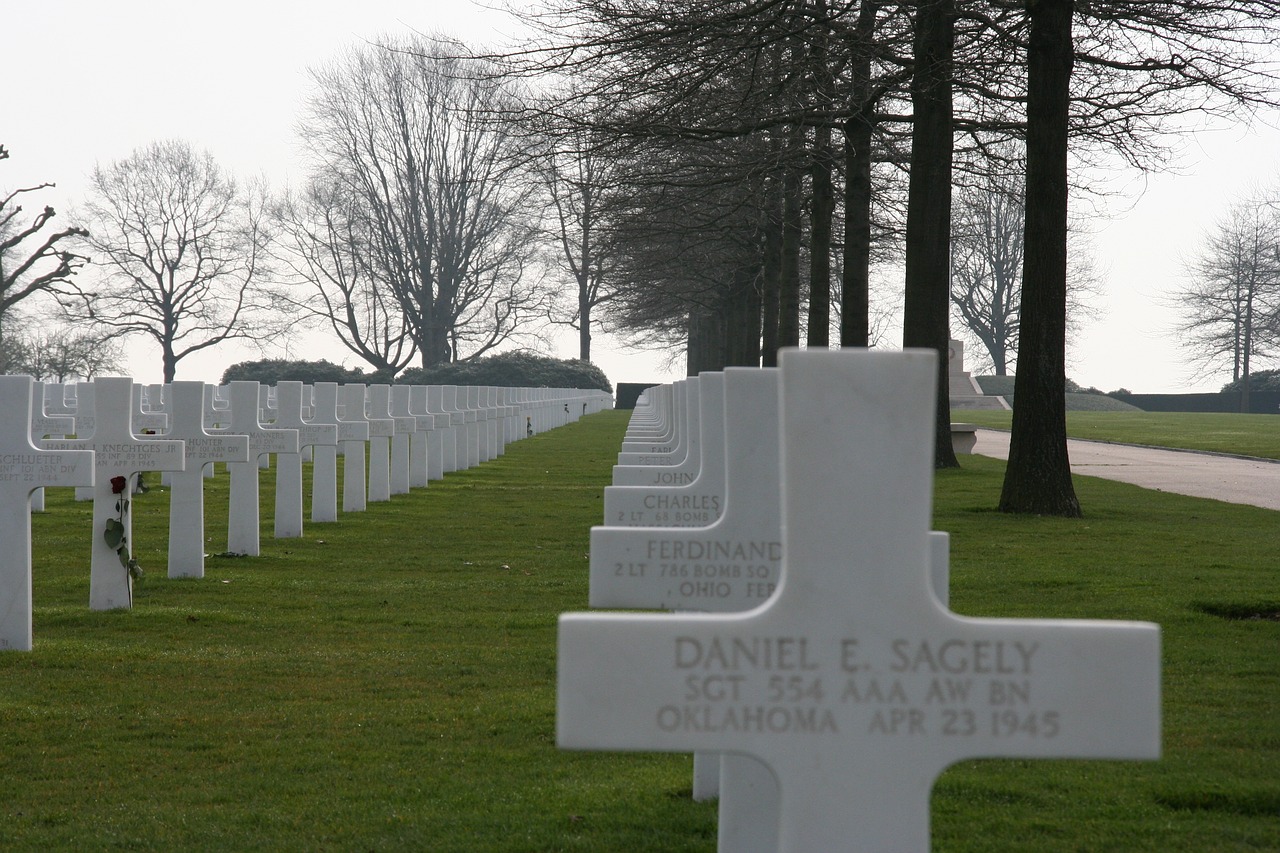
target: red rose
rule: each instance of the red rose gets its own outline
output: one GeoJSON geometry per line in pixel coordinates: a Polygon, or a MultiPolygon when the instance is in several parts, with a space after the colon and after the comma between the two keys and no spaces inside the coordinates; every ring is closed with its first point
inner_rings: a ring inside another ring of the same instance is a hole
{"type": "Polygon", "coordinates": [[[113,494],[121,494],[125,489],[127,485],[127,479],[123,476],[116,476],[110,479],[113,494]]]}

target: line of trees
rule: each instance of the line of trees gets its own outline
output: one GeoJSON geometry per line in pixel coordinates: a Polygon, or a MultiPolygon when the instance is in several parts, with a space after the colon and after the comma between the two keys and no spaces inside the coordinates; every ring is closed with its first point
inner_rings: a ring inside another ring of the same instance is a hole
{"type": "MultiPolygon", "coordinates": [[[[272,199],[259,185],[239,183],[185,143],[161,142],[95,171],[82,234],[63,234],[86,248],[43,288],[102,329],[155,339],[169,380],[183,356],[236,337],[279,341],[300,318],[322,325],[357,358],[382,375],[476,358],[534,334],[548,319],[578,329],[581,355],[589,358],[592,329],[607,328],[656,347],[684,350],[690,373],[733,365],[773,365],[782,346],[872,346],[884,316],[902,307],[904,345],[938,350],[941,379],[954,316],[980,340],[998,371],[1016,361],[1017,400],[1003,510],[1077,515],[1065,453],[1065,352],[1072,303],[1087,304],[1088,275],[1071,276],[1068,251],[1069,196],[1086,191],[1088,170],[1118,162],[1147,168],[1161,161],[1164,139],[1205,115],[1234,116],[1275,99],[1277,72],[1270,51],[1280,20],[1280,0],[1181,0],[1177,3],[966,0],[552,0],[524,18],[534,34],[517,52],[491,57],[418,35],[358,46],[311,72],[314,85],[299,122],[308,173],[300,186],[272,199]],[[98,266],[92,289],[68,285],[88,253],[98,266]],[[887,270],[901,270],[901,284],[889,298],[870,285],[887,270]]],[[[939,388],[936,465],[953,466],[944,380],[939,388]]]]}
{"type": "MultiPolygon", "coordinates": [[[[993,175],[1015,178],[1025,200],[1004,212],[1018,243],[1001,271],[1000,294],[971,319],[997,327],[991,343],[1005,363],[1016,344],[1018,400],[1002,509],[1077,515],[1065,450],[1065,352],[1068,328],[1068,197],[1086,168],[1109,163],[1158,165],[1166,139],[1205,115],[1235,115],[1275,99],[1276,68],[1271,54],[1280,8],[1275,2],[971,2],[936,0],[903,3],[814,0],[563,0],[528,18],[542,40],[519,57],[523,77],[558,81],[555,97],[530,109],[576,140],[589,130],[592,144],[618,164],[603,212],[613,257],[616,323],[661,339],[687,342],[691,371],[733,364],[772,364],[782,345],[829,346],[837,322],[841,346],[869,345],[871,267],[886,260],[903,266],[903,344],[945,350],[953,305],[952,234],[964,237],[974,222],[952,213],[973,200],[951,186],[980,187],[993,175]]],[[[952,466],[944,386],[941,382],[935,463],[952,466]]]]}

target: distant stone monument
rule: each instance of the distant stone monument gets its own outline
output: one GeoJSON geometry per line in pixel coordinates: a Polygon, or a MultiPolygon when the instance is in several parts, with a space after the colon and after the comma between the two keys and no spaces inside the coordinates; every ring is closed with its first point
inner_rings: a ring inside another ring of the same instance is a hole
{"type": "Polygon", "coordinates": [[[953,339],[949,341],[948,354],[949,369],[948,373],[950,405],[953,409],[1007,410],[1011,408],[1002,397],[997,395],[986,395],[978,384],[964,368],[964,356],[963,341],[953,339]]]}

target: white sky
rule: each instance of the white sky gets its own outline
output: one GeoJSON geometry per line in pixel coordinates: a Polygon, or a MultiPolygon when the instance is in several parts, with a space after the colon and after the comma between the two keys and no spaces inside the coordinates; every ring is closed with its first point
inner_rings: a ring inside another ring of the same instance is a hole
{"type": "MultiPolygon", "coordinates": [[[[307,83],[306,68],[326,61],[351,42],[411,28],[454,35],[473,44],[492,43],[514,28],[503,14],[465,0],[312,0],[306,3],[234,0],[205,5],[152,0],[45,0],[8,6],[0,28],[5,83],[0,86],[0,140],[12,154],[0,167],[0,188],[9,189],[54,180],[59,186],[39,199],[64,211],[83,195],[92,166],[128,156],[134,148],[158,139],[179,137],[209,150],[222,165],[241,178],[263,173],[275,186],[303,177],[294,167],[296,145],[293,127],[307,83]]],[[[1113,217],[1096,222],[1099,267],[1105,272],[1103,318],[1087,326],[1069,360],[1068,375],[1082,385],[1145,392],[1216,390],[1230,376],[1192,377],[1170,331],[1178,316],[1161,297],[1181,282],[1181,263],[1230,201],[1253,186],[1280,181],[1280,132],[1263,126],[1209,132],[1187,140],[1181,175],[1131,175],[1131,187],[1147,186],[1140,198],[1117,204],[1113,217]]],[[[670,379],[660,356],[625,351],[597,337],[594,360],[617,382],[670,379]]],[[[229,347],[180,362],[179,378],[217,381],[226,365],[258,355],[229,347]]],[[[129,372],[140,382],[160,381],[157,353],[138,345],[130,350],[129,372]]],[[[322,358],[356,364],[338,344],[309,343],[287,353],[292,358],[322,358]]],[[[576,339],[569,335],[552,347],[558,357],[576,356],[576,339]]]]}

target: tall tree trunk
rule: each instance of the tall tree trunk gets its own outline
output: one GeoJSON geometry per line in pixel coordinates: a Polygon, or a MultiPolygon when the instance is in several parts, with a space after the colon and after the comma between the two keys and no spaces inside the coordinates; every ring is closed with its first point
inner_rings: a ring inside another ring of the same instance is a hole
{"type": "Polygon", "coordinates": [[[782,268],[782,184],[780,176],[776,175],[769,180],[766,191],[764,221],[762,279],[762,330],[761,361],[763,367],[777,367],[778,336],[779,330],[780,287],[782,268]]]}
{"type": "Polygon", "coordinates": [[[866,347],[870,345],[870,303],[869,299],[871,234],[871,161],[870,148],[872,133],[871,124],[859,115],[850,118],[845,127],[845,159],[846,169],[845,210],[840,345],[844,347],[866,347]]]}
{"type": "Polygon", "coordinates": [[[743,365],[757,367],[761,365],[761,354],[762,302],[761,280],[758,274],[748,280],[746,293],[747,315],[747,325],[743,365]]]}
{"type": "Polygon", "coordinates": [[[871,90],[871,45],[879,2],[863,1],[847,51],[855,58],[851,65],[852,84],[857,111],[848,119],[844,127],[845,189],[844,209],[845,213],[840,343],[841,347],[866,347],[870,345],[870,306],[869,297],[870,275],[872,189],[871,176],[872,165],[871,146],[873,136],[871,90]]]}
{"type": "Polygon", "coordinates": [[[831,244],[834,201],[834,187],[832,175],[831,132],[826,126],[815,129],[813,159],[810,170],[812,191],[810,226],[810,260],[809,319],[806,339],[808,347],[816,349],[828,349],[830,341],[831,244]]]}
{"type": "Polygon", "coordinates": [[[706,343],[703,333],[703,327],[700,314],[696,309],[691,309],[687,321],[686,370],[686,376],[696,376],[700,370],[703,358],[703,351],[706,343]]]}
{"type": "Polygon", "coordinates": [[[579,316],[579,359],[590,362],[591,354],[591,342],[592,338],[590,329],[591,315],[591,307],[589,299],[581,299],[580,303],[579,316]]]}
{"type": "Polygon", "coordinates": [[[934,463],[937,468],[959,467],[951,442],[948,379],[949,319],[950,303],[949,284],[951,181],[953,146],[952,105],[952,63],[955,19],[952,0],[922,0],[917,7],[914,40],[915,67],[911,84],[913,111],[912,145],[905,244],[905,289],[903,347],[931,348],[938,353],[938,373],[934,463]]]}
{"type": "Polygon", "coordinates": [[[162,352],[162,361],[163,383],[168,384],[174,381],[176,374],[177,359],[174,353],[171,342],[167,341],[163,343],[162,352]]]}
{"type": "Polygon", "coordinates": [[[803,230],[801,193],[803,185],[796,169],[785,166],[783,180],[783,202],[782,245],[779,292],[778,347],[797,347],[799,343],[800,285],[800,261],[803,230]]]}
{"type": "Polygon", "coordinates": [[[738,270],[733,278],[731,290],[722,313],[726,327],[725,366],[759,366],[759,298],[754,296],[756,270],[745,267],[738,270]]]}
{"type": "MultiPolygon", "coordinates": [[[[824,116],[813,132],[813,145],[810,172],[811,187],[809,313],[806,340],[808,347],[815,349],[827,349],[830,343],[831,279],[830,263],[834,199],[832,131],[824,116]]],[[[828,42],[827,0],[814,0],[814,15],[819,21],[814,30],[809,62],[812,71],[815,105],[818,110],[829,114],[833,106],[832,92],[834,87],[829,59],[828,42]]]]}
{"type": "Polygon", "coordinates": [[[1070,517],[1082,515],[1073,487],[1066,441],[1065,373],[1067,236],[1068,187],[1067,176],[1069,86],[1073,63],[1072,18],[1073,0],[1028,0],[1029,17],[1026,196],[1023,291],[1010,451],[999,507],[1001,511],[1070,517]]]}

